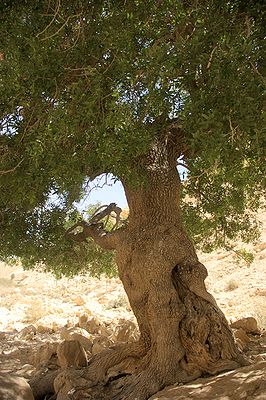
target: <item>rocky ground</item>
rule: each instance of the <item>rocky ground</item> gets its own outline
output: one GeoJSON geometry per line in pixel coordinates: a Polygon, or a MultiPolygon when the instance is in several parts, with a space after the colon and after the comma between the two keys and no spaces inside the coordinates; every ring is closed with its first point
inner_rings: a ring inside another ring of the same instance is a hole
{"type": "MultiPolygon", "coordinates": [[[[0,263],[0,399],[14,400],[32,399],[31,394],[27,394],[23,397],[15,393],[11,394],[10,388],[20,387],[19,392],[22,394],[24,381],[9,382],[6,374],[12,374],[13,379],[20,377],[30,380],[37,372],[41,374],[47,367],[51,372],[70,363],[67,353],[73,351],[71,364],[83,366],[89,356],[96,354],[112,343],[134,341],[138,335],[134,317],[131,311],[122,287],[118,279],[97,279],[85,276],[72,279],[56,280],[53,276],[34,271],[23,271],[22,266],[10,267],[0,263]],[[9,397],[1,397],[1,391],[7,390],[9,397]],[[65,341],[69,342],[65,348],[65,341]]],[[[231,251],[220,251],[207,254],[200,254],[200,260],[208,267],[209,275],[206,283],[209,291],[213,294],[229,321],[233,323],[247,317],[253,317],[234,327],[235,336],[240,346],[253,363],[249,366],[209,378],[201,378],[191,384],[167,388],[151,398],[163,400],[178,399],[261,400],[266,399],[266,300],[266,213],[262,212],[259,217],[264,225],[260,242],[254,245],[235,245],[231,251]],[[254,256],[254,262],[248,263],[237,254],[243,248],[254,256]]]]}

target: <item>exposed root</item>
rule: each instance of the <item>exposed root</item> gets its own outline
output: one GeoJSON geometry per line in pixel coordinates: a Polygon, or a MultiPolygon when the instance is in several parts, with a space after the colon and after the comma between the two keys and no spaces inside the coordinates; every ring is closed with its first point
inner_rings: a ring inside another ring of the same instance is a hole
{"type": "Polygon", "coordinates": [[[121,344],[106,350],[90,359],[88,367],[72,376],[67,372],[57,377],[56,383],[61,394],[69,393],[70,388],[75,389],[68,399],[77,400],[84,398],[102,400],[146,400],[152,395],[166,386],[176,383],[187,383],[205,374],[215,375],[221,372],[237,368],[245,362],[234,341],[232,333],[223,314],[209,296],[204,294],[205,287],[203,281],[204,271],[202,267],[198,274],[192,270],[190,280],[185,281],[180,278],[178,270],[173,276],[174,287],[170,287],[166,295],[161,299],[157,292],[150,293],[147,311],[149,327],[149,340],[126,344],[121,344]],[[200,281],[202,278],[202,285],[194,284],[193,279],[200,281]],[[156,304],[160,306],[160,314],[158,319],[156,304]]]}
{"type": "Polygon", "coordinates": [[[156,375],[151,376],[151,371],[145,373],[145,372],[123,378],[118,382],[113,385],[113,390],[119,392],[109,400],[145,400],[149,398],[153,394],[157,392],[161,389],[160,381],[156,379],[156,375]]]}
{"type": "Polygon", "coordinates": [[[84,372],[83,377],[91,381],[95,384],[102,383],[106,383],[109,379],[109,378],[122,373],[126,373],[135,371],[138,367],[147,350],[145,348],[139,341],[135,343],[123,344],[115,346],[104,351],[96,355],[90,359],[89,364],[84,372]]]}
{"type": "Polygon", "coordinates": [[[31,378],[29,382],[30,385],[34,396],[35,400],[42,400],[46,395],[50,395],[54,393],[54,381],[58,374],[59,374],[60,370],[52,371],[45,369],[45,370],[31,378]]]}
{"type": "Polygon", "coordinates": [[[84,391],[84,389],[79,389],[71,396],[71,400],[82,400],[86,398],[101,400],[146,400],[151,396],[166,386],[178,382],[189,382],[199,377],[200,374],[198,372],[190,376],[179,368],[177,372],[173,371],[169,376],[164,369],[160,368],[159,364],[157,363],[151,365],[144,371],[130,375],[119,377],[107,385],[103,385],[99,384],[84,391]]]}

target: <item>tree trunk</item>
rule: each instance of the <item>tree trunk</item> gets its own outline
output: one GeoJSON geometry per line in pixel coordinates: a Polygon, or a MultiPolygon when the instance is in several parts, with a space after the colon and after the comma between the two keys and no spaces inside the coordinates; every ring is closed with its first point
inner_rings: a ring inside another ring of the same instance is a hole
{"type": "Polygon", "coordinates": [[[210,294],[206,290],[204,282],[208,270],[199,262],[194,248],[183,227],[179,204],[181,183],[176,168],[174,155],[169,156],[169,152],[160,153],[153,151],[148,161],[146,181],[142,187],[133,189],[124,184],[130,212],[128,227],[121,234],[116,246],[116,259],[119,271],[119,276],[123,284],[140,329],[140,339],[138,343],[125,345],[107,351],[91,360],[86,376],[94,381],[106,381],[109,368],[127,359],[135,360],[135,373],[113,382],[113,394],[108,397],[107,393],[104,398],[135,400],[145,400],[165,386],[177,382],[187,382],[205,374],[214,374],[218,372],[235,368],[241,364],[242,360],[225,317],[210,294]]]}

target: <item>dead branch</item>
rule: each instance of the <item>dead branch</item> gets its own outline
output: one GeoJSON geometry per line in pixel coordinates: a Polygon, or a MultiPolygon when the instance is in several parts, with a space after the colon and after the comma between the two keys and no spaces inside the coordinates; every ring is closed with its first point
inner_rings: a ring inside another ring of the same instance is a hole
{"type": "Polygon", "coordinates": [[[214,53],[217,48],[217,46],[215,46],[211,52],[210,55],[207,65],[207,70],[210,68],[214,53]]]}
{"type": "Polygon", "coordinates": [[[111,204],[102,206],[97,209],[91,217],[88,222],[84,221],[80,221],[75,224],[65,231],[65,236],[68,238],[76,242],[80,243],[85,241],[86,243],[88,237],[94,238],[92,239],[103,248],[108,249],[114,249],[117,243],[118,237],[117,233],[121,234],[120,233],[120,229],[116,229],[120,221],[120,217],[122,209],[115,204],[117,203],[111,203],[111,204]],[[116,222],[113,227],[111,232],[109,232],[104,229],[112,213],[116,214],[116,222]],[[74,232],[78,228],[82,228],[82,232],[74,232]],[[107,221],[104,223],[102,220],[107,217],[107,221]]]}
{"type": "Polygon", "coordinates": [[[122,210],[121,208],[116,205],[116,203],[111,203],[108,205],[104,205],[98,208],[93,214],[90,219],[90,223],[93,224],[97,223],[106,217],[107,217],[107,222],[105,223],[105,227],[112,213],[115,213],[116,217],[115,216],[116,220],[115,226],[112,229],[113,231],[120,221],[121,218],[120,217],[122,210]]]}

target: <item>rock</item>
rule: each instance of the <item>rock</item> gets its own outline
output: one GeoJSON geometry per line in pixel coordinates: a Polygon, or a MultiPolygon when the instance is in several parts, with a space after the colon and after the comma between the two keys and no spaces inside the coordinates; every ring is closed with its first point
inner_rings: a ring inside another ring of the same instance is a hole
{"type": "MultiPolygon", "coordinates": [[[[39,347],[33,357],[32,364],[37,367],[48,366],[48,365],[51,361],[51,359],[57,357],[57,348],[58,344],[57,342],[51,343],[52,342],[47,342],[39,347]]],[[[56,364],[56,360],[54,360],[55,365],[56,364]]]]}
{"type": "Polygon", "coordinates": [[[25,364],[18,368],[17,368],[15,373],[13,373],[17,376],[22,377],[26,379],[28,379],[32,377],[35,371],[36,370],[34,366],[30,364],[25,364]]]}
{"type": "Polygon", "coordinates": [[[19,332],[21,337],[26,339],[30,339],[34,337],[35,336],[37,331],[35,326],[34,325],[30,325],[25,327],[19,332]]]}
{"type": "Polygon", "coordinates": [[[265,242],[258,244],[255,246],[255,250],[256,252],[260,252],[266,249],[266,242],[265,242]]]}
{"type": "MultiPolygon", "coordinates": [[[[4,332],[0,332],[0,341],[2,341],[6,340],[7,336],[8,335],[4,332]]],[[[1,313],[1,309],[0,311],[1,313]]]]}
{"type": "Polygon", "coordinates": [[[81,315],[80,314],[79,320],[79,324],[78,322],[79,327],[80,327],[84,329],[91,334],[95,335],[96,334],[105,335],[107,336],[108,335],[107,330],[104,324],[98,318],[94,317],[89,317],[89,315],[85,313],[81,315]]]}
{"type": "Polygon", "coordinates": [[[260,333],[258,327],[256,319],[253,317],[246,317],[248,318],[243,318],[239,320],[238,320],[231,324],[231,328],[239,329],[241,328],[247,333],[257,334],[260,333]]]}
{"type": "Polygon", "coordinates": [[[234,332],[235,339],[239,339],[236,341],[239,343],[238,341],[239,340],[241,342],[240,345],[241,349],[243,350],[250,341],[250,339],[246,333],[241,327],[234,332]]]}
{"type": "Polygon", "coordinates": [[[258,289],[256,289],[254,294],[258,296],[266,296],[266,289],[256,288],[258,289]]]}
{"type": "Polygon", "coordinates": [[[137,340],[139,336],[139,333],[136,324],[130,320],[120,319],[113,335],[112,339],[113,339],[119,342],[133,342],[137,340]]]}
{"type": "Polygon", "coordinates": [[[3,400],[34,400],[34,397],[31,389],[29,385],[25,379],[20,377],[14,376],[7,374],[2,374],[4,373],[0,374],[0,399],[3,400]]]}
{"type": "Polygon", "coordinates": [[[75,296],[77,297],[73,298],[73,303],[74,301],[75,305],[79,306],[83,306],[86,302],[84,298],[83,297],[79,295],[80,296],[75,296]]]}
{"type": "Polygon", "coordinates": [[[63,328],[61,331],[61,339],[68,341],[71,340],[75,340],[79,341],[83,348],[87,351],[91,352],[92,348],[93,341],[93,337],[84,329],[77,327],[73,327],[75,328],[63,328]]]}
{"type": "Polygon", "coordinates": [[[265,252],[259,255],[259,260],[265,259],[266,257],[266,253],[265,252]]]}
{"type": "Polygon", "coordinates": [[[67,341],[64,341],[58,345],[57,351],[58,361],[59,364],[61,368],[65,368],[73,366],[78,367],[83,367],[87,366],[87,356],[85,351],[79,341],[75,340],[71,340],[67,341]]]}
{"type": "Polygon", "coordinates": [[[87,313],[84,313],[79,316],[78,326],[81,328],[86,330],[87,324],[88,321],[90,317],[89,316],[87,313]]]}
{"type": "Polygon", "coordinates": [[[38,325],[36,329],[37,333],[44,334],[49,333],[47,334],[51,334],[53,333],[53,329],[49,327],[41,325],[38,325]]]}
{"type": "Polygon", "coordinates": [[[108,348],[114,344],[112,340],[107,338],[108,337],[101,336],[100,337],[96,337],[93,342],[92,351],[92,355],[94,355],[101,352],[107,348],[108,348]]]}

